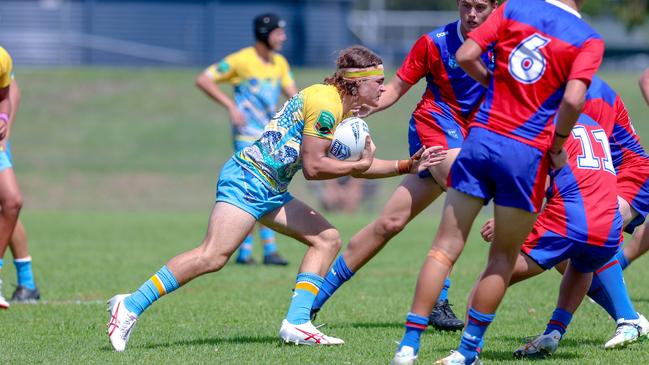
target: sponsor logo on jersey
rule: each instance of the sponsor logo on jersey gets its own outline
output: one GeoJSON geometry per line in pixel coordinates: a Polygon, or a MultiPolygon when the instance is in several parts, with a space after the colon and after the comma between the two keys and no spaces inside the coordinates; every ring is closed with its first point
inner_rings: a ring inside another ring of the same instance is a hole
{"type": "Polygon", "coordinates": [[[335,124],[335,118],[331,112],[323,110],[320,114],[315,125],[316,132],[319,136],[326,137],[332,135],[333,128],[335,124]]]}

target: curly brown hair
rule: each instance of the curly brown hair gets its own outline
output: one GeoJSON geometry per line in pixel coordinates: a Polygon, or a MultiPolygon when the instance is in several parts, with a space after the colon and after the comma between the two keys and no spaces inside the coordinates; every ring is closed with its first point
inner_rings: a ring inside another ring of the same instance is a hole
{"type": "Polygon", "coordinates": [[[364,68],[382,65],[383,63],[382,59],[372,51],[365,47],[359,45],[355,45],[342,50],[339,54],[338,58],[336,62],[337,70],[334,74],[325,78],[324,83],[328,85],[334,85],[340,92],[353,96],[357,94],[358,82],[357,80],[348,80],[343,78],[343,73],[340,69],[349,68],[364,68]]]}

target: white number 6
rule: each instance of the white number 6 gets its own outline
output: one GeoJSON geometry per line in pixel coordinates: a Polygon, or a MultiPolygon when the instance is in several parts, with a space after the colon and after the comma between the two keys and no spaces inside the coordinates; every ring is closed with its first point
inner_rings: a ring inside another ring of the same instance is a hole
{"type": "Polygon", "coordinates": [[[521,42],[510,55],[509,60],[509,70],[511,75],[521,83],[532,84],[539,80],[544,73],[546,68],[546,61],[540,50],[550,42],[550,39],[543,37],[536,33],[521,42]]]}

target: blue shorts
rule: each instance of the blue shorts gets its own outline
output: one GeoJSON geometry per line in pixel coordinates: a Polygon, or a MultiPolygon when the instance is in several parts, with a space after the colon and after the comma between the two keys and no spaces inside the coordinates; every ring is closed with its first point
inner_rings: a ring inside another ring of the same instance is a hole
{"type": "Polygon", "coordinates": [[[521,248],[522,251],[542,268],[548,270],[563,261],[569,259],[573,267],[580,272],[595,272],[617,254],[619,246],[614,247],[596,246],[573,240],[535,225],[529,237],[536,237],[533,239],[528,239],[521,248]]]}
{"type": "Polygon", "coordinates": [[[232,159],[227,161],[222,170],[217,183],[216,201],[229,203],[245,211],[258,219],[291,201],[293,197],[290,193],[286,192],[278,194],[272,191],[257,177],[237,163],[232,159]]]}
{"type": "Polygon", "coordinates": [[[13,167],[12,154],[11,155],[10,144],[8,140],[6,144],[6,148],[4,151],[0,151],[0,171],[13,167]]]}
{"type": "MultiPolygon", "coordinates": [[[[450,149],[461,148],[464,141],[466,130],[455,121],[441,116],[433,112],[417,108],[412,115],[409,125],[408,133],[409,151],[410,157],[423,146],[429,147],[438,145],[446,149],[450,149]]],[[[427,178],[432,176],[429,170],[425,170],[417,175],[421,178],[427,178]]]]}
{"type": "Polygon", "coordinates": [[[546,178],[548,174],[549,162],[544,153],[537,149],[526,144],[480,127],[474,127],[470,131],[466,141],[454,164],[451,168],[449,186],[461,192],[484,200],[486,205],[492,198],[497,205],[517,208],[532,212],[538,212],[541,208],[544,197],[546,178]]]}

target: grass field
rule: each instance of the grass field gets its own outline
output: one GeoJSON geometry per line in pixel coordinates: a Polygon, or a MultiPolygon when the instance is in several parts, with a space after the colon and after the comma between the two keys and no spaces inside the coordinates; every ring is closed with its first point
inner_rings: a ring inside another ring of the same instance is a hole
{"type": "MultiPolygon", "coordinates": [[[[346,345],[335,348],[307,348],[281,345],[276,335],[288,305],[298,262],[305,248],[286,238],[280,238],[280,249],[291,261],[289,268],[245,267],[230,264],[221,272],[198,279],[153,306],[139,321],[125,354],[112,353],[105,335],[105,300],[115,293],[133,290],[173,255],[194,246],[203,237],[219,168],[231,154],[226,116],[195,89],[192,81],[198,70],[54,69],[46,70],[19,70],[17,76],[23,90],[23,106],[11,142],[17,171],[26,202],[22,217],[28,230],[37,279],[44,299],[40,305],[16,305],[0,314],[0,363],[195,363],[260,364],[387,364],[402,333],[403,318],[409,307],[418,270],[438,223],[438,203],[417,219],[330,301],[319,317],[326,333],[345,339],[346,345]]],[[[524,337],[541,331],[554,307],[560,276],[549,273],[511,289],[488,333],[483,360],[487,363],[514,363],[510,355],[524,337]]],[[[599,307],[586,301],[577,313],[561,348],[547,364],[625,364],[649,362],[649,343],[640,343],[620,351],[604,351],[601,346],[614,332],[614,324],[599,307]]],[[[404,157],[406,152],[406,122],[421,92],[415,89],[393,108],[368,120],[381,157],[404,157]]],[[[486,248],[475,235],[454,271],[450,297],[459,315],[463,315],[467,294],[485,262],[486,248]]],[[[622,93],[641,136],[649,139],[645,105],[640,101],[635,75],[611,74],[603,76],[622,93]]],[[[649,289],[643,279],[649,274],[645,257],[626,270],[626,281],[637,310],[649,313],[649,289]]],[[[421,364],[429,363],[455,348],[460,335],[429,331],[424,336],[421,364]]],[[[345,240],[377,215],[376,209],[352,216],[330,216],[345,240]]],[[[309,185],[299,176],[291,191],[309,203],[316,204],[309,185]]],[[[299,71],[295,74],[301,86],[323,79],[323,71],[299,71]]],[[[10,295],[15,276],[12,265],[6,260],[2,277],[5,282],[4,295],[10,295]]],[[[382,181],[375,206],[379,208],[398,179],[382,181]]]]}

